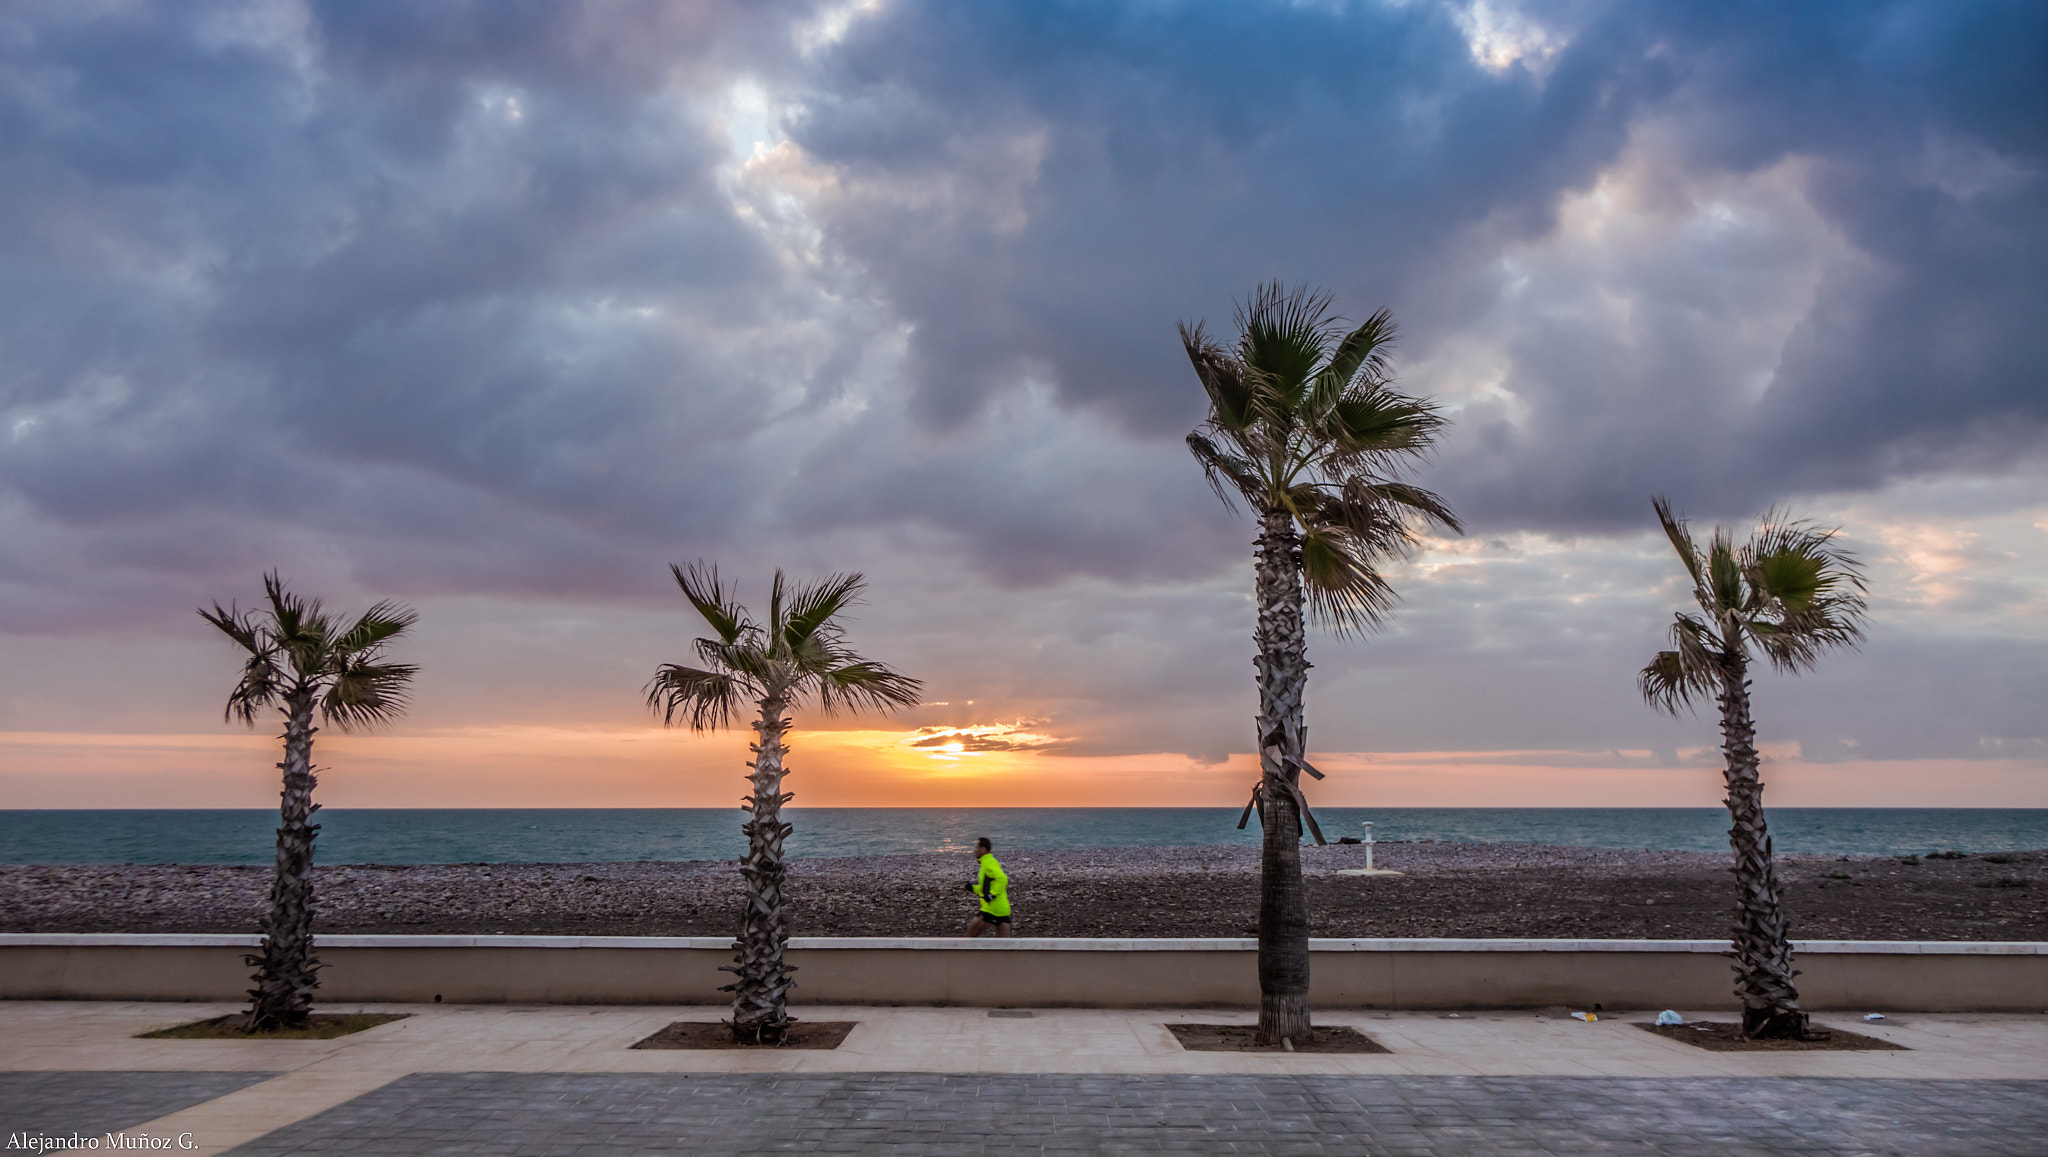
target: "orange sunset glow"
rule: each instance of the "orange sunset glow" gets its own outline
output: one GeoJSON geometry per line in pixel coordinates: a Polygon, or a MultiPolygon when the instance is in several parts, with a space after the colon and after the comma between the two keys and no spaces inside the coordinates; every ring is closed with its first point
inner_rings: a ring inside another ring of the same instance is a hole
{"type": "MultiPolygon", "coordinates": [[[[611,731],[532,728],[479,729],[426,735],[323,737],[318,747],[322,799],[334,807],[718,807],[738,804],[748,757],[743,733],[697,735],[651,728],[611,731]]],[[[792,747],[789,784],[797,807],[982,806],[1240,806],[1255,772],[1248,753],[1211,765],[1178,754],[1070,755],[1031,746],[970,750],[968,735],[1019,737],[1015,724],[952,729],[799,731],[792,747]]],[[[1328,753],[1315,758],[1330,778],[1309,790],[1314,803],[1344,807],[1516,806],[1718,806],[1720,798],[1717,752],[1680,751],[1681,766],[1655,766],[1649,752],[1415,752],[1379,755],[1328,753]]],[[[0,793],[18,807],[261,807],[275,792],[275,740],[261,731],[254,734],[105,735],[0,733],[0,793]]],[[[1837,806],[1847,797],[1865,806],[1991,806],[2029,790],[2038,769],[2027,760],[1803,761],[1795,751],[1767,751],[1766,773],[1779,806],[1837,806]]]]}

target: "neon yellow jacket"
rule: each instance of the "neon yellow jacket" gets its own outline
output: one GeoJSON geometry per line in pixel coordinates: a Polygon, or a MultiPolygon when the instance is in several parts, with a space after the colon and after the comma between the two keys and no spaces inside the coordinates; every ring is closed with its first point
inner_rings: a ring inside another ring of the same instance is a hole
{"type": "Polygon", "coordinates": [[[1007,875],[993,854],[983,854],[979,860],[979,869],[974,890],[980,899],[980,911],[993,916],[1008,916],[1012,913],[1007,895],[1007,875]]]}

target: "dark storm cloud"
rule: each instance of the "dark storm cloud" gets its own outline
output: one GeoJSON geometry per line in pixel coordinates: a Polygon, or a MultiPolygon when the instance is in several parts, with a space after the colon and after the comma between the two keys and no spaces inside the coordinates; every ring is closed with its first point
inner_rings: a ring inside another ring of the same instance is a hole
{"type": "Polygon", "coordinates": [[[1433,5],[893,4],[855,30],[817,70],[792,133],[842,184],[819,210],[831,241],[868,268],[913,326],[911,369],[920,417],[943,429],[1032,373],[1051,377],[1062,400],[1114,416],[1139,435],[1172,435],[1194,419],[1197,400],[1170,336],[1174,318],[1227,316],[1226,296],[1274,275],[1328,284],[1356,315],[1388,302],[1410,328],[1409,353],[1424,356],[1490,315],[1505,328],[1520,416],[1469,406],[1433,478],[1483,524],[1578,529],[1640,524],[1645,494],[1670,489],[1735,514],[1799,490],[1870,487],[1903,473],[2003,466],[2040,447],[2048,400],[2042,372],[2048,303],[2048,69],[2048,12],[2034,4],[1859,3],[1835,4],[1530,4],[1519,9],[1564,42],[1554,55],[1490,70],[1474,59],[1452,10],[1433,5]],[[1502,248],[1543,238],[1563,195],[1586,187],[1649,133],[1661,135],[1679,202],[1689,182],[1751,176],[1796,159],[1800,192],[1857,260],[1814,256],[1822,275],[1810,303],[1754,297],[1745,281],[1797,278],[1785,253],[1820,242],[1766,222],[1690,248],[1680,268],[1640,269],[1591,289],[1632,298],[1630,319],[1558,317],[1554,302],[1505,300],[1496,263],[1502,248]],[[1730,336],[1789,306],[1801,320],[1787,343],[1756,367],[1729,356],[1730,336]],[[1771,378],[1760,396],[1737,380],[1757,367],[1771,378]]]}
{"type": "MultiPolygon", "coordinates": [[[[46,560],[110,550],[134,561],[152,552],[120,548],[171,521],[214,548],[208,558],[158,559],[175,577],[215,579],[222,564],[246,569],[247,522],[325,531],[357,548],[365,578],[476,590],[589,590],[619,544],[592,551],[607,525],[662,539],[715,537],[745,498],[734,457],[777,407],[763,379],[804,377],[802,359],[722,339],[799,320],[813,308],[716,182],[729,147],[693,102],[733,78],[732,66],[773,71],[787,54],[788,9],[638,4],[421,5],[335,4],[15,8],[0,46],[4,317],[6,444],[0,475],[22,504],[15,541],[50,534],[46,560]]],[[[7,581],[37,587],[43,565],[15,558],[7,581]]]]}
{"type": "Polygon", "coordinates": [[[1376,300],[1423,273],[1461,228],[1499,217],[1513,230],[1542,229],[1556,190],[1583,181],[1621,145],[1632,109],[1670,87],[1673,69],[1631,34],[1574,52],[1540,86],[1520,71],[1496,78],[1475,65],[1449,13],[1434,6],[992,4],[963,9],[943,4],[900,4],[861,24],[815,73],[793,136],[811,155],[836,168],[848,191],[821,209],[832,241],[863,262],[916,325],[913,366],[919,409],[933,423],[955,422],[1035,365],[1049,368],[1065,401],[1095,404],[1148,434],[1175,432],[1199,415],[1171,322],[1198,314],[1227,315],[1231,295],[1272,276],[1310,277],[1376,300]]]}
{"type": "Polygon", "coordinates": [[[714,548],[742,524],[798,531],[911,523],[950,533],[986,573],[1032,583],[1076,573],[1143,578],[1213,569],[1238,551],[1236,527],[1194,486],[1172,440],[1199,416],[1170,328],[1181,317],[1227,322],[1230,296],[1272,275],[1329,284],[1352,313],[1394,304],[1417,362],[1473,339],[1493,343],[1519,410],[1471,396],[1430,477],[1482,525],[1593,529],[1640,523],[1643,494],[1668,489],[1711,511],[1739,511],[1797,488],[1874,486],[1897,472],[1998,464],[2040,443],[2044,308],[2042,15],[2027,5],[1528,5],[1522,59],[1478,60],[1472,12],[1437,5],[885,4],[810,56],[797,46],[808,8],[596,2],[578,5],[410,4],[22,7],[9,14],[1,118],[8,486],[35,519],[108,532],[178,516],[307,521],[402,544],[430,585],[495,569],[493,588],[563,590],[562,568],[479,536],[553,517],[626,551],[651,541],[714,548]],[[1538,268],[1534,298],[1502,288],[1501,253],[1550,238],[1561,207],[1648,141],[1681,210],[1697,183],[1761,173],[1793,157],[1812,220],[1754,223],[1612,268],[1538,268]],[[793,263],[731,187],[734,150],[716,106],[741,75],[772,93],[813,184],[802,196],[823,251],[793,263]],[[1760,354],[1725,337],[1788,310],[1797,322],[1759,395],[1730,386],[1760,354]],[[973,421],[1032,381],[1061,411],[1021,432],[973,421]],[[818,418],[864,365],[873,381],[856,417],[818,418]],[[1578,306],[1618,292],[1632,301],[1625,322],[1578,306]],[[876,349],[907,332],[901,387],[876,349]],[[1808,301],[1781,291],[1810,267],[1819,283],[1808,301]]]}

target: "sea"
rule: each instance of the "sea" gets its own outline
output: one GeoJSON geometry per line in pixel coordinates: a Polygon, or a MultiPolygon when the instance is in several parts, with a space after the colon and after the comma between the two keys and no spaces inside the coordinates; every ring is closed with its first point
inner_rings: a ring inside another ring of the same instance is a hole
{"type": "MultiPolygon", "coordinates": [[[[509,863],[730,860],[744,852],[740,811],[728,809],[336,809],[320,810],[316,861],[327,864],[509,863]]],[[[986,834],[1000,853],[1035,850],[1255,844],[1257,822],[1238,829],[1238,808],[789,808],[783,815],[795,827],[785,851],[799,858],[962,852],[986,834]]],[[[0,810],[0,864],[270,864],[277,813],[264,810],[0,810]]],[[[1374,841],[1445,841],[1704,851],[1726,850],[1727,813],[1719,808],[1329,808],[1316,810],[1326,838],[1363,837],[1369,822],[1374,841]]],[[[2048,809],[1778,808],[1767,813],[1777,851],[1845,855],[1899,855],[1951,850],[1973,853],[2048,849],[2048,809]]]]}

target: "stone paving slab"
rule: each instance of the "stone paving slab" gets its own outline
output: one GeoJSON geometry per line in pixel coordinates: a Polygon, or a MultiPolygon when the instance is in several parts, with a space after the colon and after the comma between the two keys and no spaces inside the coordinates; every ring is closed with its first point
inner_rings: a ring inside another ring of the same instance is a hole
{"type": "Polygon", "coordinates": [[[841,1073],[548,1073],[419,1072],[231,1150],[240,1157],[322,1154],[378,1157],[470,1153],[525,1157],[639,1154],[887,1153],[894,1157],[1066,1152],[1320,1154],[1449,1157],[1454,1154],[1627,1154],[1661,1157],[1800,1154],[1809,1157],[2040,1154],[2048,1133],[2048,1081],[2007,1080],[1469,1077],[1443,1076],[841,1073]]]}
{"type": "Polygon", "coordinates": [[[104,1071],[60,1072],[0,1072],[0,1133],[69,1137],[73,1132],[90,1137],[120,1131],[223,1096],[274,1077],[268,1072],[104,1071]]]}

